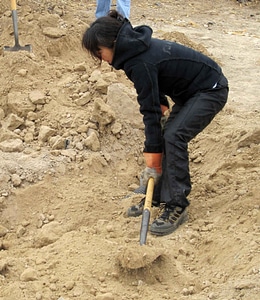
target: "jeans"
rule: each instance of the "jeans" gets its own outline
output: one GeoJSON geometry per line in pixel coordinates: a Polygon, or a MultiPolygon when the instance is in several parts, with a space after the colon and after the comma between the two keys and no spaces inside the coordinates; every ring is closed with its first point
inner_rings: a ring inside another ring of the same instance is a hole
{"type": "Polygon", "coordinates": [[[164,139],[164,155],[162,165],[162,175],[160,184],[157,188],[157,193],[160,188],[160,200],[171,206],[187,207],[189,204],[187,197],[191,190],[191,183],[189,169],[188,142],[190,141],[208,125],[219,111],[223,108],[227,100],[228,92],[227,82],[224,76],[223,78],[224,86],[218,85],[214,88],[206,91],[199,92],[194,95],[182,106],[175,104],[165,125],[163,137],[164,139]]]}
{"type": "MultiPolygon", "coordinates": [[[[95,16],[96,16],[96,18],[102,17],[107,15],[107,14],[111,8],[111,4],[112,0],[97,0],[97,4],[95,16]]],[[[129,18],[130,14],[130,12],[131,0],[117,0],[116,3],[116,7],[118,12],[126,18],[129,18]]]]}

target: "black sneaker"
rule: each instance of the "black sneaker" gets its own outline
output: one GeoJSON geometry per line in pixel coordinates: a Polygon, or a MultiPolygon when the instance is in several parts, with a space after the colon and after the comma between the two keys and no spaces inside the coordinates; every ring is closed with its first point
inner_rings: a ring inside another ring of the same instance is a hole
{"type": "Polygon", "coordinates": [[[173,206],[173,207],[165,205],[164,211],[163,212],[160,217],[154,220],[150,227],[150,233],[156,235],[160,236],[167,235],[175,231],[178,227],[180,225],[186,221],[188,217],[187,210],[183,208],[177,206],[173,206]]]}
{"type": "MultiPolygon", "coordinates": [[[[127,213],[126,211],[126,216],[129,217],[137,217],[141,215],[142,215],[143,210],[145,202],[145,198],[143,198],[139,203],[128,208],[127,213]]],[[[152,206],[158,206],[160,205],[157,201],[153,200],[152,202],[152,206]]]]}
{"type": "Polygon", "coordinates": [[[124,197],[123,199],[129,198],[134,195],[138,194],[142,194],[145,195],[146,193],[146,186],[140,186],[132,192],[125,196],[124,197]]]}

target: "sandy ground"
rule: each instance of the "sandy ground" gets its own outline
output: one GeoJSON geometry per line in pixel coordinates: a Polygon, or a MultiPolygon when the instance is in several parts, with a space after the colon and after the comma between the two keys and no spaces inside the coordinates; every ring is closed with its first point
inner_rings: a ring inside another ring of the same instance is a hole
{"type": "MultiPolygon", "coordinates": [[[[94,20],[95,0],[19,0],[17,5],[20,45],[32,45],[32,52],[21,51],[11,52],[3,51],[3,47],[15,45],[9,0],[2,0],[0,4],[0,65],[1,69],[0,106],[0,300],[86,300],[90,299],[109,300],[143,299],[200,300],[258,300],[260,296],[260,255],[259,251],[260,197],[259,177],[260,169],[260,104],[259,100],[260,56],[260,1],[211,0],[199,1],[140,1],[132,0],[131,20],[134,25],[149,24],[154,30],[154,36],[174,40],[193,47],[209,55],[219,62],[230,83],[230,92],[228,104],[209,126],[190,143],[190,165],[193,187],[190,197],[189,220],[174,233],[164,237],[154,237],[148,233],[146,245],[139,246],[141,218],[126,218],[124,212],[130,204],[139,201],[143,196],[130,194],[138,186],[140,173],[144,166],[142,157],[143,143],[143,124],[139,114],[133,87],[122,72],[112,70],[106,63],[98,67],[81,48],[81,36],[86,27],[94,20]]],[[[159,212],[153,208],[152,219],[159,212]]]]}

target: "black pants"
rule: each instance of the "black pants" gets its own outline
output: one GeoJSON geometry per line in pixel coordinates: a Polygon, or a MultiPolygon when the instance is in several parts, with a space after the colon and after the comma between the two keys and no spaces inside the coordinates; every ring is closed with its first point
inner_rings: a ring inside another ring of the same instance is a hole
{"type": "Polygon", "coordinates": [[[221,82],[213,89],[200,92],[194,95],[182,106],[175,104],[169,117],[165,125],[164,134],[164,154],[162,166],[163,171],[161,179],[155,190],[155,196],[160,194],[160,201],[175,206],[186,207],[190,204],[187,198],[191,190],[189,166],[188,143],[210,123],[215,116],[224,106],[227,100],[228,92],[227,82],[224,76],[221,82]]]}

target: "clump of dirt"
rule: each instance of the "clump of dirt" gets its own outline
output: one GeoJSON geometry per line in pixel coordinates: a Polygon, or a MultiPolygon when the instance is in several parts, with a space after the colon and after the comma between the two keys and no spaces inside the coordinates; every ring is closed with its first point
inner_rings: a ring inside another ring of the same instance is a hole
{"type": "Polygon", "coordinates": [[[140,245],[139,247],[135,246],[128,246],[122,249],[117,258],[118,258],[119,263],[123,268],[130,269],[136,269],[143,268],[149,266],[153,264],[157,261],[162,258],[165,253],[164,252],[163,248],[157,248],[153,246],[153,247],[146,245],[140,245]]]}

